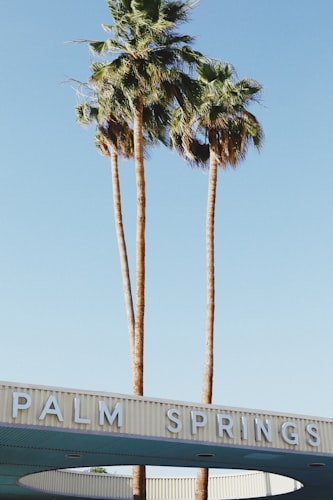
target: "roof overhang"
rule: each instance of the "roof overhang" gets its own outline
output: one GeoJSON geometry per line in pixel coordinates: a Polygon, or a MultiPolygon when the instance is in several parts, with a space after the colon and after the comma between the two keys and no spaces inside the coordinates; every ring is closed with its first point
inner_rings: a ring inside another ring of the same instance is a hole
{"type": "Polygon", "coordinates": [[[0,499],[36,498],[40,495],[27,490],[17,483],[25,475],[47,470],[104,465],[131,465],[138,464],[183,467],[200,467],[255,470],[270,472],[294,478],[304,484],[304,489],[291,494],[296,498],[323,500],[330,498],[333,485],[333,442],[332,421],[321,418],[226,407],[179,402],[89,391],[83,391],[1,382],[0,387],[0,499]]]}

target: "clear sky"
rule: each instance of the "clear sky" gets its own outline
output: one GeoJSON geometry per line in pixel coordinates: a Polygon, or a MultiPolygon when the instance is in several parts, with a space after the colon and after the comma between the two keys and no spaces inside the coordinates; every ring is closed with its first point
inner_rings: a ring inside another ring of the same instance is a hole
{"type": "MultiPolygon", "coordinates": [[[[332,417],[333,341],[333,248],[332,225],[333,213],[332,92],[333,4],[331,0],[201,0],[184,32],[197,35],[196,47],[209,55],[234,64],[239,77],[254,77],[264,86],[263,105],[252,108],[266,132],[262,153],[251,151],[236,171],[219,172],[216,226],[216,350],[214,404],[332,417]]],[[[0,201],[0,290],[1,380],[121,393],[132,393],[127,332],[114,227],[109,163],[93,148],[93,129],[82,129],[75,124],[76,95],[65,79],[87,80],[91,56],[86,45],[65,43],[76,39],[104,39],[101,24],[110,22],[105,0],[32,0],[0,0],[1,94],[0,201]]],[[[205,320],[205,211],[208,174],[188,167],[176,154],[159,147],[146,162],[147,204],[147,249],[145,395],[198,403],[201,397],[205,320]]],[[[125,161],[121,166],[125,227],[132,267],[135,261],[135,200],[133,164],[125,161]]]]}

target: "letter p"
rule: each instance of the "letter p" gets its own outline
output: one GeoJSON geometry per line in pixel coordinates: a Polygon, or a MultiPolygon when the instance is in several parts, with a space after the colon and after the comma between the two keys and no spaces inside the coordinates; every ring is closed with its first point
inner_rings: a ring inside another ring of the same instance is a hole
{"type": "Polygon", "coordinates": [[[28,409],[31,405],[31,397],[28,393],[20,392],[14,392],[13,395],[13,399],[12,416],[13,418],[17,418],[19,410],[23,410],[28,409]]]}
{"type": "Polygon", "coordinates": [[[205,427],[207,423],[207,417],[205,413],[201,411],[193,411],[195,410],[191,411],[191,431],[193,435],[197,434],[197,428],[201,427],[205,427]]]}

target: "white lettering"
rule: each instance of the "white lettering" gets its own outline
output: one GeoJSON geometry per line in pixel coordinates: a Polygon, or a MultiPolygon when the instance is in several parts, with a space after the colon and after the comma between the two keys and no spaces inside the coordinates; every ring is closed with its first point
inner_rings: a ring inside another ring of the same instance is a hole
{"type": "Polygon", "coordinates": [[[122,403],[118,402],[111,413],[105,402],[101,399],[99,402],[99,426],[103,426],[105,421],[105,417],[106,417],[109,424],[110,424],[111,426],[117,417],[117,427],[120,428],[123,424],[123,407],[122,403]]]}
{"type": "Polygon", "coordinates": [[[191,432],[193,435],[197,434],[197,428],[202,427],[204,427],[207,423],[207,417],[205,413],[201,411],[197,411],[193,410],[191,412],[191,432]]]}
{"type": "Polygon", "coordinates": [[[48,415],[56,415],[60,423],[64,421],[57,399],[52,394],[48,399],[39,417],[39,420],[44,420],[47,414],[48,415]]]}
{"type": "Polygon", "coordinates": [[[247,440],[248,438],[248,422],[247,417],[242,416],[241,419],[241,439],[243,440],[247,440]]]}
{"type": "Polygon", "coordinates": [[[307,432],[311,437],[307,439],[307,443],[311,446],[315,447],[320,446],[320,440],[319,429],[317,424],[309,424],[306,426],[306,430],[307,432]]]}
{"type": "Polygon", "coordinates": [[[231,416],[226,414],[217,414],[217,433],[218,437],[223,437],[224,431],[226,432],[229,438],[233,438],[233,430],[232,432],[233,424],[233,420],[231,416]]]}
{"type": "Polygon", "coordinates": [[[267,419],[265,421],[265,425],[261,418],[255,418],[255,440],[261,442],[262,438],[263,435],[267,442],[272,442],[272,436],[271,421],[267,419]]]}
{"type": "Polygon", "coordinates": [[[176,425],[174,426],[170,425],[170,423],[167,427],[167,430],[172,433],[177,433],[181,431],[182,429],[182,424],[181,420],[176,417],[180,417],[181,413],[180,411],[174,408],[167,410],[167,416],[172,423],[176,425]]]}
{"type": "Polygon", "coordinates": [[[80,415],[81,406],[81,402],[80,398],[76,398],[78,397],[74,398],[74,423],[86,424],[90,424],[91,422],[92,421],[88,418],[82,418],[80,415]]]}
{"type": "Polygon", "coordinates": [[[287,421],[289,422],[284,422],[281,427],[281,434],[282,438],[287,444],[294,445],[298,445],[299,443],[299,439],[298,434],[289,430],[290,428],[294,429],[298,429],[295,423],[291,422],[287,421]]]}
{"type": "Polygon", "coordinates": [[[28,409],[31,405],[31,397],[28,393],[22,392],[13,392],[13,397],[12,416],[13,418],[17,418],[19,410],[23,410],[28,409]]]}
{"type": "MultiPolygon", "coordinates": [[[[221,408],[209,409],[200,406],[184,407],[174,403],[177,407],[166,408],[164,428],[175,437],[186,428],[184,439],[195,439],[198,434],[202,439],[213,440],[217,444],[225,439],[230,444],[233,440],[240,444],[246,445],[254,439],[257,447],[265,446],[265,443],[274,443],[275,448],[288,449],[300,447],[300,451],[310,447],[319,447],[321,443],[320,422],[306,420],[302,429],[297,416],[280,416],[273,414],[266,415],[262,413],[254,414],[245,409],[244,412],[221,408]],[[207,432],[209,426],[213,426],[209,433],[207,432]],[[216,438],[210,437],[213,432],[216,438]],[[189,432],[193,436],[186,436],[189,432]]],[[[126,426],[124,419],[124,411],[127,407],[123,400],[118,401],[112,398],[99,399],[95,397],[88,400],[84,394],[66,394],[66,405],[59,391],[54,390],[54,395],[50,390],[41,403],[39,393],[35,401],[34,391],[30,388],[20,388],[13,387],[9,396],[9,401],[12,405],[6,418],[19,419],[21,416],[36,425],[36,417],[40,421],[47,420],[47,425],[59,427],[58,423],[63,423],[65,414],[67,426],[78,424],[90,425],[98,423],[101,432],[103,426],[111,426],[119,428],[126,426]],[[59,396],[60,406],[57,399],[59,396]],[[72,413],[70,408],[72,403],[72,413]]],[[[160,429],[162,422],[155,422],[156,429],[160,429]]],[[[146,432],[143,425],[138,431],[139,434],[146,432]]],[[[131,428],[126,427],[122,432],[131,432],[131,428]]],[[[158,419],[159,412],[153,415],[158,419]]]]}

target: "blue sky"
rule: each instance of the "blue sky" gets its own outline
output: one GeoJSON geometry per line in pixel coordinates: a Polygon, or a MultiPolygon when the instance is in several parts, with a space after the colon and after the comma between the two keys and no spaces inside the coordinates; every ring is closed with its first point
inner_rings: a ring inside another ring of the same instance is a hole
{"type": "MultiPolygon", "coordinates": [[[[332,350],[333,247],[332,230],[333,207],[332,140],[332,4],[331,0],[253,0],[201,0],[184,32],[197,35],[196,47],[213,57],[233,63],[239,76],[256,78],[264,87],[262,105],[253,109],[266,132],[262,153],[251,151],[236,171],[219,172],[216,230],[216,354],[214,400],[216,404],[332,417],[330,381],[333,377],[332,350]]],[[[1,380],[124,393],[132,392],[126,324],[113,219],[109,163],[97,153],[92,142],[93,130],[77,127],[74,112],[76,97],[67,78],[86,81],[92,56],[84,44],[65,43],[76,39],[104,39],[101,24],[110,22],[105,0],[68,0],[59,2],[4,0],[0,1],[1,75],[0,222],[1,234],[0,257],[0,326],[2,347],[1,380]]],[[[147,200],[147,273],[145,391],[147,396],[200,402],[205,328],[205,246],[204,242],[207,175],[186,165],[176,154],[160,148],[152,152],[146,164],[147,200]]],[[[135,261],[135,193],[133,164],[125,161],[121,166],[125,224],[132,267],[135,261]]]]}

